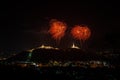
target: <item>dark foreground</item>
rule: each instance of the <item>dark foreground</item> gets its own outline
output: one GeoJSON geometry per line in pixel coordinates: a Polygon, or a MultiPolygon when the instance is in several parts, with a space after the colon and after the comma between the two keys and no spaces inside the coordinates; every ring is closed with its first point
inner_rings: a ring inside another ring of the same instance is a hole
{"type": "Polygon", "coordinates": [[[13,80],[23,79],[23,80],[27,79],[32,80],[119,80],[120,76],[120,69],[118,68],[105,68],[107,67],[99,68],[87,68],[71,67],[46,67],[38,68],[34,66],[26,67],[23,68],[18,66],[0,66],[0,75],[1,79],[0,80],[4,80],[8,79],[13,80]]]}

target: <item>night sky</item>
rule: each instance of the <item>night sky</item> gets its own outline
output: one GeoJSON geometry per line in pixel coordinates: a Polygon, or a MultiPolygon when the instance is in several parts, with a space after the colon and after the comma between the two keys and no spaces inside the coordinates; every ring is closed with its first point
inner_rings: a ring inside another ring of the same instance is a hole
{"type": "Polygon", "coordinates": [[[38,2],[34,2],[30,1],[32,2],[5,2],[1,3],[0,18],[1,23],[0,24],[0,52],[18,52],[37,47],[42,45],[40,44],[50,45],[56,47],[66,48],[71,46],[73,42],[77,45],[79,46],[79,41],[76,40],[71,37],[70,32],[71,29],[74,25],[79,24],[84,24],[88,25],[91,30],[92,34],[90,38],[86,41],[89,48],[96,49],[107,48],[105,49],[111,48],[115,48],[113,49],[119,48],[120,42],[120,19],[119,4],[116,2],[89,2],[71,2],[73,1],[66,2],[58,1],[54,2],[50,1],[38,2]],[[62,21],[66,23],[68,27],[68,28],[65,35],[61,40],[60,44],[58,46],[55,41],[55,40],[51,38],[50,34],[47,32],[49,28],[49,21],[52,19],[57,19],[62,21]]]}

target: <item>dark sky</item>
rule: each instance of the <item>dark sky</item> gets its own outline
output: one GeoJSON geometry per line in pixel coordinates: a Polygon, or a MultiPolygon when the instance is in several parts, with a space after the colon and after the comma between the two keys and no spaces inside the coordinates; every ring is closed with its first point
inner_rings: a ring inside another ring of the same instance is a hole
{"type": "Polygon", "coordinates": [[[120,19],[119,4],[116,2],[89,2],[76,2],[68,1],[70,2],[60,1],[52,2],[48,1],[40,2],[34,2],[30,1],[32,2],[5,2],[1,3],[0,20],[1,20],[0,27],[0,52],[5,52],[3,51],[12,52],[17,52],[40,46],[42,43],[46,45],[48,45],[57,46],[55,40],[51,38],[49,34],[47,32],[49,28],[49,22],[50,20],[55,18],[56,19],[61,20],[67,23],[68,27],[66,35],[61,39],[61,42],[58,47],[66,47],[71,46],[73,42],[77,44],[80,42],[75,40],[70,36],[69,32],[72,27],[77,24],[84,24],[88,25],[91,30],[92,34],[90,38],[87,42],[88,47],[95,49],[98,48],[119,48],[120,42],[120,19]]]}

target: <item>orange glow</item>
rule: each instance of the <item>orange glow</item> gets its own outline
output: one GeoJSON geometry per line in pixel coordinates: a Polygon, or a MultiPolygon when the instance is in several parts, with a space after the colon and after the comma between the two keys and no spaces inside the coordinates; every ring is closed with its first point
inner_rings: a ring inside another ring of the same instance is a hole
{"type": "Polygon", "coordinates": [[[49,32],[52,36],[54,39],[59,40],[63,37],[67,28],[66,24],[62,22],[55,19],[52,19],[50,22],[50,27],[49,32]]]}
{"type": "Polygon", "coordinates": [[[91,34],[91,32],[89,28],[87,26],[83,25],[76,25],[76,26],[72,28],[71,33],[74,38],[80,40],[85,40],[89,38],[91,34]]]}

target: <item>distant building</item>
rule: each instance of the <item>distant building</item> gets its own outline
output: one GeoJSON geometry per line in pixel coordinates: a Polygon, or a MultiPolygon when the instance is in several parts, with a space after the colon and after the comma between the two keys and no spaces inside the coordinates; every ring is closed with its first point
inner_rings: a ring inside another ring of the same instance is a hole
{"type": "Polygon", "coordinates": [[[75,46],[74,42],[73,45],[72,44],[71,48],[80,49],[78,46],[75,46]]]}
{"type": "Polygon", "coordinates": [[[28,50],[27,51],[31,52],[36,49],[54,49],[58,50],[60,48],[55,48],[50,46],[46,46],[42,44],[40,47],[35,48],[28,50]]]}
{"type": "Polygon", "coordinates": [[[46,49],[57,49],[59,48],[55,48],[50,46],[40,45],[42,46],[38,47],[39,50],[39,48],[46,49]]]}

